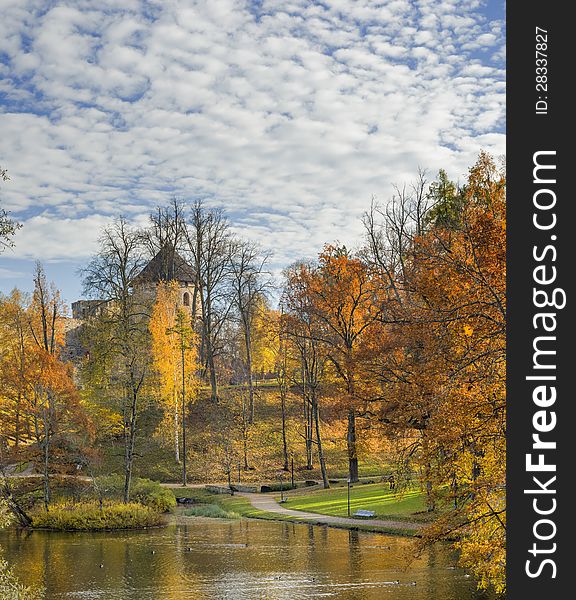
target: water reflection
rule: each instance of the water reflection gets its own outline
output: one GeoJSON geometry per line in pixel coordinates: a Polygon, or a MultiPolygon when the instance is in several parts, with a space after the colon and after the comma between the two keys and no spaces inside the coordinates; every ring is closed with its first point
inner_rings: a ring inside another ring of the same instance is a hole
{"type": "Polygon", "coordinates": [[[475,585],[465,572],[455,567],[455,557],[446,546],[436,546],[406,567],[411,541],[406,539],[323,527],[272,522],[202,520],[150,531],[102,533],[2,532],[0,542],[24,583],[45,585],[48,599],[68,598],[124,600],[136,599],[203,600],[295,600],[315,598],[330,598],[346,600],[404,599],[417,600],[473,600],[486,597],[474,591],[475,585]]]}

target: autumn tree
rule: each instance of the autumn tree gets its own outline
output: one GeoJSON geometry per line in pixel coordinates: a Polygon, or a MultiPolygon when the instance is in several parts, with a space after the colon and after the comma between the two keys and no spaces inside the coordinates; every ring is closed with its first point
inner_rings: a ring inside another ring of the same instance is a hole
{"type": "Polygon", "coordinates": [[[84,449],[91,431],[90,424],[73,380],[71,366],[60,359],[64,341],[64,307],[54,286],[48,286],[42,266],[37,264],[34,280],[35,288],[31,300],[16,290],[0,301],[0,330],[3,334],[0,346],[1,385],[0,400],[0,441],[5,447],[5,456],[16,462],[33,461],[40,467],[43,474],[43,490],[44,506],[47,511],[51,500],[50,474],[66,469],[83,461],[84,449]]]}
{"type": "Polygon", "coordinates": [[[133,286],[136,277],[144,267],[146,255],[142,243],[140,233],[121,218],[104,230],[99,243],[99,251],[83,272],[85,293],[100,301],[100,308],[86,328],[85,343],[89,352],[89,361],[84,370],[86,383],[96,392],[100,391],[114,402],[122,415],[124,451],[124,502],[129,501],[139,417],[142,401],[148,397],[147,390],[151,368],[150,339],[148,323],[151,299],[143,293],[135,293],[133,286]]]}
{"type": "Polygon", "coordinates": [[[307,298],[308,310],[318,322],[320,326],[314,336],[324,346],[327,358],[333,367],[338,378],[342,382],[343,398],[347,416],[347,445],[350,481],[354,482],[358,481],[357,426],[356,422],[358,409],[362,407],[362,399],[359,389],[359,348],[370,327],[378,321],[380,313],[379,305],[374,302],[375,296],[374,281],[370,270],[363,261],[351,255],[345,247],[326,246],[319,258],[317,266],[303,274],[303,291],[307,298]]]}
{"type": "Polygon", "coordinates": [[[290,390],[289,343],[287,339],[285,316],[282,307],[280,311],[269,312],[268,320],[272,333],[269,339],[269,346],[272,350],[274,360],[273,367],[276,374],[276,378],[278,386],[281,412],[281,427],[283,470],[288,472],[289,468],[289,458],[287,436],[287,404],[290,390]]]}
{"type": "Polygon", "coordinates": [[[63,424],[65,411],[78,402],[77,390],[72,380],[70,366],[63,363],[58,359],[60,350],[64,342],[62,325],[63,307],[56,289],[48,287],[44,271],[38,262],[34,278],[35,285],[29,323],[34,341],[34,362],[36,367],[35,382],[33,386],[34,424],[36,436],[43,450],[44,502],[47,511],[51,497],[49,475],[52,441],[58,430],[63,424]]]}
{"type": "Polygon", "coordinates": [[[310,289],[315,272],[313,264],[299,263],[286,270],[285,275],[286,280],[282,301],[284,315],[282,321],[282,338],[291,342],[297,351],[303,400],[303,409],[307,463],[307,468],[312,468],[312,451],[315,442],[317,450],[324,487],[329,488],[327,472],[322,440],[319,403],[320,387],[324,376],[327,357],[322,344],[323,325],[312,303],[310,289]]]}
{"type": "MultiPolygon", "coordinates": [[[[394,283],[380,288],[381,304],[386,307],[382,319],[394,341],[377,354],[373,368],[382,385],[381,419],[397,429],[415,432],[409,453],[421,470],[431,510],[439,500],[452,508],[434,523],[427,536],[431,539],[459,532],[462,561],[476,573],[483,588],[492,583],[498,592],[504,590],[505,528],[505,319],[506,305],[505,282],[505,174],[488,155],[482,153],[470,171],[466,184],[459,189],[442,171],[428,191],[427,208],[417,228],[413,219],[402,229],[404,254],[401,263],[383,265],[380,270],[380,281],[394,283]]],[[[369,235],[372,245],[372,257],[377,264],[374,241],[378,232],[375,228],[369,235]]]]}
{"type": "Polygon", "coordinates": [[[505,229],[506,219],[505,174],[488,155],[482,154],[471,169],[466,183],[456,196],[452,193],[445,201],[449,208],[459,207],[457,214],[444,209],[433,221],[429,231],[418,243],[415,255],[414,285],[418,298],[419,318],[428,321],[436,334],[423,349],[426,354],[435,357],[434,369],[438,372],[441,385],[434,395],[435,410],[430,412],[429,429],[433,444],[428,450],[436,455],[442,452],[444,480],[451,480],[454,493],[459,499],[451,527],[458,526],[462,532],[461,550],[464,563],[475,571],[484,587],[491,581],[500,592],[504,585],[505,535],[505,394],[506,252],[505,229]]]}
{"type": "Polygon", "coordinates": [[[18,453],[22,446],[30,444],[33,437],[32,402],[32,383],[35,372],[34,349],[34,340],[29,325],[29,299],[15,288],[9,295],[0,297],[0,407],[1,435],[6,446],[11,447],[18,453]]]}
{"type": "Polygon", "coordinates": [[[183,485],[187,485],[187,457],[186,434],[188,407],[197,392],[198,384],[196,377],[197,369],[197,337],[191,326],[189,316],[178,304],[179,291],[176,282],[160,282],[157,287],[156,296],[149,325],[152,339],[152,353],[155,369],[159,378],[160,396],[166,410],[166,415],[171,417],[175,457],[178,464],[182,455],[182,477],[183,485]],[[183,449],[180,455],[180,444],[183,449]]]}

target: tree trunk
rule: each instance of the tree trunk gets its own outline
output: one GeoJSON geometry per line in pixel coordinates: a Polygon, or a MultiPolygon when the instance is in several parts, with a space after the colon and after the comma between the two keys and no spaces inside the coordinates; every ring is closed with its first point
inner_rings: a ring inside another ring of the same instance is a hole
{"type": "Polygon", "coordinates": [[[123,499],[124,503],[129,503],[134,455],[136,431],[136,418],[137,396],[137,391],[133,388],[131,391],[131,395],[130,416],[127,424],[125,422],[125,479],[123,499]]]}
{"type": "Polygon", "coordinates": [[[312,414],[309,406],[309,402],[306,393],[303,399],[305,437],[306,459],[306,470],[313,470],[313,448],[312,446],[313,442],[312,437],[311,420],[312,414]]]}
{"type": "Polygon", "coordinates": [[[50,442],[49,423],[45,410],[44,413],[44,445],[43,473],[44,507],[46,512],[48,513],[51,494],[49,478],[49,446],[50,442]]]}
{"type": "Polygon", "coordinates": [[[245,471],[249,470],[248,455],[248,423],[246,414],[247,410],[245,398],[244,393],[242,396],[242,428],[243,450],[243,457],[244,465],[243,467],[245,471]]]}
{"type": "Polygon", "coordinates": [[[211,342],[208,339],[207,347],[207,351],[209,374],[211,390],[211,398],[214,403],[218,402],[218,393],[217,380],[214,360],[213,351],[211,346],[211,342]]]}
{"type": "Polygon", "coordinates": [[[356,442],[356,426],[355,421],[356,417],[354,408],[350,408],[348,414],[347,444],[347,448],[349,465],[349,474],[350,482],[354,483],[359,481],[358,460],[356,442]]]}
{"type": "Polygon", "coordinates": [[[174,442],[175,460],[176,464],[180,464],[180,455],[179,432],[180,428],[179,421],[179,414],[178,395],[174,392],[174,442]]]}
{"type": "Polygon", "coordinates": [[[254,399],[254,390],[252,368],[251,343],[250,336],[249,323],[244,323],[245,331],[246,363],[247,378],[249,397],[249,415],[248,420],[250,424],[254,423],[255,412],[254,399]]]}
{"type": "Polygon", "coordinates": [[[427,512],[434,512],[436,507],[434,498],[433,493],[433,487],[431,479],[431,464],[428,462],[426,462],[424,470],[424,476],[426,495],[426,500],[427,512]]]}
{"type": "Polygon", "coordinates": [[[186,487],[187,485],[187,453],[186,430],[186,405],[184,401],[182,404],[182,478],[183,486],[186,487]]]}
{"type": "Polygon", "coordinates": [[[205,299],[203,293],[200,294],[202,308],[203,330],[203,341],[205,345],[206,357],[206,361],[208,370],[211,389],[211,398],[214,403],[218,402],[217,378],[214,360],[214,352],[212,334],[212,325],[211,300],[209,296],[205,299]]]}
{"type": "Polygon", "coordinates": [[[10,511],[11,511],[16,518],[17,522],[23,527],[30,527],[32,523],[32,520],[20,505],[13,495],[10,487],[7,481],[4,477],[0,477],[0,493],[2,497],[6,502],[10,511]]]}
{"type": "Polygon", "coordinates": [[[17,399],[17,406],[15,416],[15,448],[18,449],[20,441],[20,415],[21,395],[19,391],[17,399]]]}
{"type": "Polygon", "coordinates": [[[318,455],[321,471],[324,489],[328,489],[330,487],[327,475],[325,460],[322,444],[320,428],[319,415],[318,401],[315,393],[313,393],[312,401],[313,411],[316,433],[316,439],[317,445],[318,455]]]}
{"type": "Polygon", "coordinates": [[[284,471],[289,471],[289,464],[287,444],[286,431],[286,391],[283,385],[280,390],[281,406],[282,428],[283,457],[283,461],[284,465],[283,467],[284,471]]]}
{"type": "Polygon", "coordinates": [[[187,485],[187,458],[186,435],[186,397],[185,374],[185,352],[184,341],[181,339],[181,368],[182,412],[182,457],[183,461],[182,482],[185,488],[187,485]]]}
{"type": "Polygon", "coordinates": [[[42,417],[44,430],[43,451],[43,498],[45,511],[48,512],[51,499],[51,493],[49,477],[49,467],[50,451],[52,411],[53,409],[51,392],[46,392],[46,404],[42,412],[42,417]]]}

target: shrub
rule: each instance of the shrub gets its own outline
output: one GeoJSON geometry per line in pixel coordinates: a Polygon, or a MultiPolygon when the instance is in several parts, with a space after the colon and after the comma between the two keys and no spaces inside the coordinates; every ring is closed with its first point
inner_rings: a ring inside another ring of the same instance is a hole
{"type": "MultiPolygon", "coordinates": [[[[144,505],[152,508],[158,512],[167,512],[175,506],[176,502],[174,494],[168,489],[163,487],[157,482],[147,479],[133,477],[130,496],[131,500],[136,501],[144,505]]],[[[119,500],[123,498],[124,484],[124,478],[120,475],[107,475],[96,478],[95,483],[96,492],[103,498],[114,500],[119,500]]]]}
{"type": "Polygon", "coordinates": [[[101,506],[99,502],[94,501],[74,504],[56,504],[51,506],[49,512],[39,511],[31,514],[33,528],[44,528],[58,530],[80,531],[126,529],[151,527],[163,524],[163,518],[151,508],[137,503],[105,503],[101,506]]]}
{"type": "Polygon", "coordinates": [[[214,518],[240,518],[237,513],[225,511],[223,508],[215,504],[203,504],[186,510],[182,513],[186,516],[200,516],[214,518]]]}
{"type": "Polygon", "coordinates": [[[262,493],[271,492],[278,492],[282,490],[285,491],[295,489],[298,487],[296,483],[293,487],[290,482],[285,482],[281,484],[277,482],[271,482],[261,486],[260,490],[262,493]]]}
{"type": "Polygon", "coordinates": [[[137,478],[131,490],[131,497],[135,500],[143,504],[152,508],[158,512],[167,512],[177,505],[175,497],[171,490],[163,487],[157,482],[147,479],[137,478]]]}

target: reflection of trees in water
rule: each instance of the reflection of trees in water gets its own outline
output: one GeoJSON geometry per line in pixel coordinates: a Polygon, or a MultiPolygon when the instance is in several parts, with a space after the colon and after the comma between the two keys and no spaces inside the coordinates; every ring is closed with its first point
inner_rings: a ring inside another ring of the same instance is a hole
{"type": "Polygon", "coordinates": [[[377,583],[399,579],[403,584],[416,579],[418,585],[410,589],[409,600],[427,600],[431,597],[446,600],[478,600],[472,579],[465,579],[461,570],[447,568],[456,563],[447,546],[431,547],[405,571],[404,551],[411,546],[412,540],[387,537],[355,531],[282,522],[273,523],[246,520],[208,522],[199,520],[190,524],[149,531],[88,534],[69,534],[42,532],[20,535],[15,531],[4,534],[0,542],[5,547],[8,560],[18,564],[18,576],[27,584],[46,584],[49,598],[85,592],[88,585],[93,592],[104,594],[113,590],[118,597],[130,597],[138,590],[142,590],[142,600],[147,600],[161,593],[172,598],[252,598],[261,591],[271,600],[288,598],[301,600],[319,584],[323,591],[338,589],[341,600],[378,600],[384,591],[377,583]],[[356,584],[345,591],[340,586],[347,583],[356,584]],[[307,587],[300,589],[297,582],[305,580],[307,587]]]}
{"type": "Polygon", "coordinates": [[[282,523],[281,535],[281,539],[285,542],[287,548],[290,541],[290,538],[291,528],[289,523],[282,523]]]}
{"type": "Polygon", "coordinates": [[[310,565],[314,565],[315,568],[317,563],[316,557],[317,559],[316,553],[315,526],[311,525],[307,525],[307,542],[308,540],[307,549],[308,561],[310,565]]]}
{"type": "Polygon", "coordinates": [[[349,561],[349,570],[352,580],[357,581],[361,578],[360,574],[362,569],[362,551],[359,532],[354,530],[349,530],[348,533],[349,561]]]}

